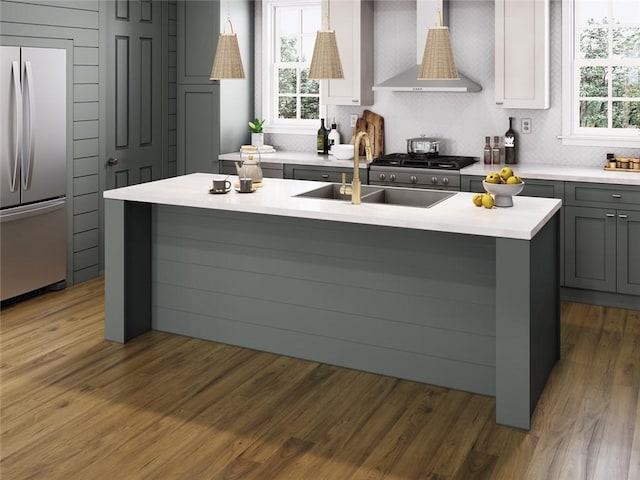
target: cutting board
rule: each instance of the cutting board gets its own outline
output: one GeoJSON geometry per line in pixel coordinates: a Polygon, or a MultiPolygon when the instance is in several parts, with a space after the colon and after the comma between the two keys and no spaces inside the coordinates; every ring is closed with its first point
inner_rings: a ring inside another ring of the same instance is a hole
{"type": "MultiPolygon", "coordinates": [[[[373,157],[376,158],[384,154],[384,118],[381,116],[369,110],[365,110],[362,117],[358,118],[350,143],[354,144],[357,134],[364,131],[368,133],[371,140],[373,157]]],[[[360,155],[365,155],[364,145],[361,141],[360,148],[360,155]]]]}

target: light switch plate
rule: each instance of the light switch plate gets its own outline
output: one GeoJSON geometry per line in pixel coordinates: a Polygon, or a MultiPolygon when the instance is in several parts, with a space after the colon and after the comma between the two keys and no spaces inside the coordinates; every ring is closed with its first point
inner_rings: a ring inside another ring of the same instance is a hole
{"type": "Polygon", "coordinates": [[[358,119],[358,115],[356,114],[352,114],[350,117],[350,125],[351,127],[355,127],[358,119]]]}
{"type": "Polygon", "coordinates": [[[532,129],[532,125],[531,120],[530,118],[522,118],[521,121],[521,132],[525,134],[527,134],[531,133],[532,129]]]}

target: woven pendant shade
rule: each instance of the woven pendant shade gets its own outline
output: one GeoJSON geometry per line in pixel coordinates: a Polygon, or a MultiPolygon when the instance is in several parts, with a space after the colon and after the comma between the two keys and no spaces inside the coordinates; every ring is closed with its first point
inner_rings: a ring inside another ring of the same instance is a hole
{"type": "Polygon", "coordinates": [[[448,27],[439,25],[438,26],[429,28],[419,75],[418,80],[443,79],[458,79],[459,77],[455,64],[450,40],[448,27]]]}
{"type": "Polygon", "coordinates": [[[242,63],[238,41],[237,37],[235,33],[221,33],[219,36],[216,52],[210,78],[211,80],[230,79],[244,79],[245,75],[242,63]]]}
{"type": "Polygon", "coordinates": [[[319,30],[317,34],[309,72],[308,78],[313,79],[343,79],[344,75],[339,54],[335,32],[332,30],[319,30]]]}

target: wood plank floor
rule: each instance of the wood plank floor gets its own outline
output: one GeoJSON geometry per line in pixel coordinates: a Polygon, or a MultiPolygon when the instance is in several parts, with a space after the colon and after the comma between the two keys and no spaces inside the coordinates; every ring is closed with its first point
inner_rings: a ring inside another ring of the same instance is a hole
{"type": "Polygon", "coordinates": [[[296,480],[433,479],[570,479],[619,480],[640,478],[640,312],[572,303],[562,304],[562,360],[556,365],[536,411],[530,433],[494,424],[495,399],[473,394],[152,331],[125,345],[103,341],[103,282],[101,278],[58,292],[49,293],[3,309],[0,320],[1,479],[292,479],[296,480]]]}

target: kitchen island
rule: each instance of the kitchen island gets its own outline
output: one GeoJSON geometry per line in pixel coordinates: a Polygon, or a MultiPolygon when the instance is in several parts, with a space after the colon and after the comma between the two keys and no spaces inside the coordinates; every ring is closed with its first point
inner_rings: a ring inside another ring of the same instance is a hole
{"type": "Polygon", "coordinates": [[[470,193],[458,193],[428,208],[373,204],[354,205],[340,201],[295,196],[321,186],[318,182],[266,179],[256,193],[209,195],[212,174],[193,174],[105,192],[105,337],[123,343],[151,329],[191,336],[483,394],[496,396],[496,422],[526,429],[548,375],[559,356],[558,223],[559,200],[515,196],[513,208],[487,210],[473,206],[470,193]]]}

